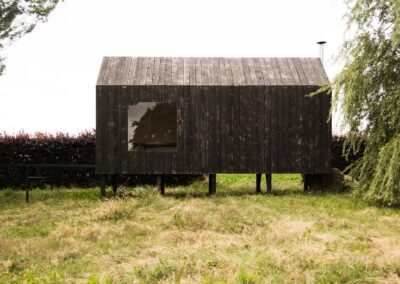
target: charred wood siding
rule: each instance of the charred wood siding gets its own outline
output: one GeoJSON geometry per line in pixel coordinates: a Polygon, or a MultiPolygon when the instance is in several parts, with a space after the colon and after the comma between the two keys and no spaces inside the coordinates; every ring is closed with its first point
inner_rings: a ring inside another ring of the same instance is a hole
{"type": "Polygon", "coordinates": [[[329,83],[318,59],[275,58],[104,58],[96,89],[96,172],[100,174],[173,174],[210,173],[325,173],[330,171],[331,123],[328,119],[331,98],[327,95],[306,96],[311,92],[319,88],[319,84],[329,83]],[[177,151],[155,151],[140,149],[128,152],[128,127],[127,106],[135,102],[164,102],[177,104],[177,151]]]}

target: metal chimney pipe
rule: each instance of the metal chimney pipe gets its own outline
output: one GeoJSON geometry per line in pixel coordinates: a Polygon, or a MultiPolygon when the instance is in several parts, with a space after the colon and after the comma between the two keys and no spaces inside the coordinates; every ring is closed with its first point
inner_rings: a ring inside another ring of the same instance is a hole
{"type": "Polygon", "coordinates": [[[328,43],[325,41],[318,41],[317,43],[319,46],[320,57],[322,64],[323,66],[324,64],[324,44],[328,43]]]}

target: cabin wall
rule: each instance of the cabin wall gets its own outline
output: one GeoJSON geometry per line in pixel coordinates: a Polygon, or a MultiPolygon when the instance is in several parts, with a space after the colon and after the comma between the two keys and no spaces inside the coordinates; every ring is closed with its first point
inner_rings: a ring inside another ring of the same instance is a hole
{"type": "Polygon", "coordinates": [[[100,174],[151,174],[164,173],[168,174],[213,173],[329,173],[331,156],[331,122],[327,122],[331,98],[327,95],[319,95],[312,97],[304,97],[318,87],[294,86],[118,86],[96,86],[96,172],[100,174]],[[177,106],[177,152],[167,152],[144,150],[127,151],[128,129],[127,106],[135,102],[174,102],[177,106]]]}

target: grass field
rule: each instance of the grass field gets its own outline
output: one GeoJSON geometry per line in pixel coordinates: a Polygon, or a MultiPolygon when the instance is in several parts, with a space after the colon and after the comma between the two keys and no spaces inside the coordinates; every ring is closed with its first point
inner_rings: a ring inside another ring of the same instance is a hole
{"type": "Polygon", "coordinates": [[[304,194],[299,175],[273,175],[273,195],[255,194],[255,175],[218,175],[217,196],[207,197],[208,186],[206,182],[199,182],[187,187],[167,188],[167,195],[163,197],[158,196],[154,187],[122,188],[120,197],[100,200],[98,189],[33,190],[29,206],[24,201],[24,193],[8,190],[0,191],[0,283],[123,283],[180,283],[290,283],[294,282],[333,283],[349,282],[356,283],[400,283],[400,210],[374,207],[363,202],[349,194],[304,194]]]}

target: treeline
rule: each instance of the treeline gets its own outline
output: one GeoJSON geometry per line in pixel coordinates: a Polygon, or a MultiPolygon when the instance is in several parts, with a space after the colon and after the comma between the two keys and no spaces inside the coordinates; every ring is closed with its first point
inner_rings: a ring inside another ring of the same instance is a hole
{"type": "MultiPolygon", "coordinates": [[[[95,142],[96,136],[94,130],[83,132],[75,136],[59,133],[55,135],[38,133],[32,136],[22,132],[16,135],[0,134],[0,188],[18,188],[26,186],[26,176],[36,176],[53,177],[44,180],[47,183],[52,183],[56,186],[70,186],[89,187],[97,185],[99,181],[93,168],[29,168],[28,173],[25,167],[20,165],[33,164],[55,164],[78,165],[95,165],[95,142]]],[[[343,170],[352,162],[361,157],[361,153],[351,156],[347,160],[342,154],[342,149],[345,137],[341,136],[334,136],[332,143],[332,166],[343,170]]],[[[155,176],[151,175],[131,175],[128,177],[121,177],[120,181],[130,186],[141,184],[155,184],[155,176]]],[[[165,178],[168,185],[183,185],[188,184],[195,180],[203,178],[201,175],[172,175],[165,178]]],[[[43,180],[38,180],[43,185],[43,180]]]]}

